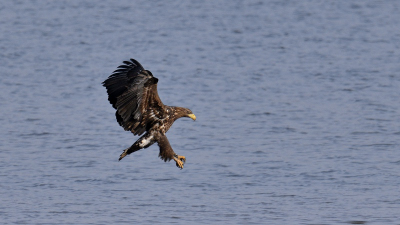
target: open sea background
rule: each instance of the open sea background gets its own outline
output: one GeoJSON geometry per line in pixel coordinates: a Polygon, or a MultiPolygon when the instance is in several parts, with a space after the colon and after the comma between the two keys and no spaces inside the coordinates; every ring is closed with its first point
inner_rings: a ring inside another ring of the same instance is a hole
{"type": "Polygon", "coordinates": [[[218,1],[76,1],[5,1],[0,2],[0,224],[369,224],[400,224],[400,1],[311,0],[243,1],[232,0],[218,1]],[[116,122],[113,109],[107,100],[106,90],[101,84],[123,61],[133,57],[159,78],[159,94],[165,104],[189,107],[198,117],[196,123],[187,118],[178,120],[167,134],[176,153],[188,157],[184,169],[179,171],[174,162],[165,163],[159,159],[157,145],[130,155],[118,163],[119,154],[138,138],[123,130],[116,122]]]}

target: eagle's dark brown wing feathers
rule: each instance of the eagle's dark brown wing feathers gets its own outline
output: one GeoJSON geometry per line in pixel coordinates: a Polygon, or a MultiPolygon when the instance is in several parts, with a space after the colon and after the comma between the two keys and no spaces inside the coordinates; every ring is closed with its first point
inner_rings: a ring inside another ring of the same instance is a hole
{"type": "Polygon", "coordinates": [[[157,85],[158,79],[154,77],[149,71],[144,70],[140,63],[133,59],[130,61],[124,61],[124,65],[119,66],[109,78],[102,83],[107,89],[110,102],[115,109],[117,109],[116,116],[118,122],[125,130],[129,130],[136,135],[142,135],[146,130],[147,124],[151,123],[154,118],[144,112],[151,110],[153,106],[159,110],[164,106],[158,96],[157,89],[157,85]]]}
{"type": "Polygon", "coordinates": [[[108,100],[109,100],[113,107],[117,109],[116,105],[117,98],[125,92],[133,81],[135,77],[141,73],[144,69],[140,63],[133,59],[131,59],[131,62],[128,61],[124,61],[125,65],[118,66],[118,69],[113,72],[113,74],[108,77],[108,79],[103,82],[103,86],[107,87],[107,92],[109,96],[108,100]]]}
{"type": "Polygon", "coordinates": [[[116,107],[118,111],[118,112],[124,120],[128,120],[132,115],[134,119],[139,119],[141,112],[140,108],[140,104],[146,104],[146,102],[142,102],[143,96],[146,91],[147,88],[144,87],[144,83],[147,82],[151,78],[141,75],[143,74],[139,74],[132,83],[128,86],[127,90],[117,97],[116,107]]]}

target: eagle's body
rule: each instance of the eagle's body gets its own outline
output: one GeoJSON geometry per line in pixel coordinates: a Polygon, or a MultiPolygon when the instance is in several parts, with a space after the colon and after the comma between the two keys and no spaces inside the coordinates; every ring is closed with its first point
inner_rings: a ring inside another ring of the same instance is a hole
{"type": "Polygon", "coordinates": [[[124,150],[119,159],[120,160],[130,153],[146,148],[157,142],[161,151],[159,155],[164,161],[174,160],[178,167],[182,168],[186,157],[175,154],[165,134],[176,120],[182,117],[188,117],[194,120],[196,119],[195,115],[188,109],[180,107],[167,106],[163,104],[158,95],[157,88],[158,79],[154,77],[150,71],[144,69],[139,62],[133,59],[130,61],[124,61],[124,65],[119,66],[108,79],[103,82],[103,86],[105,86],[109,97],[108,99],[112,105],[116,110],[116,118],[118,122],[125,130],[130,131],[135,135],[143,135],[130,147],[124,150]]]}

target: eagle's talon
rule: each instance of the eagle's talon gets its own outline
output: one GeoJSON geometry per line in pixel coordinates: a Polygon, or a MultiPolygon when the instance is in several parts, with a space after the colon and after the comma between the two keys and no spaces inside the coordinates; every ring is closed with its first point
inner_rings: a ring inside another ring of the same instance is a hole
{"type": "Polygon", "coordinates": [[[176,166],[181,169],[183,169],[184,163],[181,159],[181,158],[179,155],[178,157],[174,157],[174,161],[176,162],[176,166]]]}
{"type": "Polygon", "coordinates": [[[184,163],[186,162],[186,157],[184,156],[179,156],[178,154],[177,158],[184,163]]]}

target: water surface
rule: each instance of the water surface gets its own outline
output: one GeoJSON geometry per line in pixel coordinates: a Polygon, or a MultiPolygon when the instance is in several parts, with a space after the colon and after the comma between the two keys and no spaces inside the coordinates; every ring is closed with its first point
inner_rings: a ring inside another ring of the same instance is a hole
{"type": "Polygon", "coordinates": [[[184,1],[7,1],[0,4],[0,124],[0,194],[1,198],[0,219],[2,224],[296,224],[399,224],[400,186],[400,105],[399,100],[400,72],[400,6],[398,1],[184,1]],[[123,60],[136,58],[159,79],[159,93],[164,104],[189,107],[198,117],[196,122],[186,119],[178,120],[167,134],[176,153],[188,157],[183,171],[176,168],[173,162],[165,163],[159,159],[157,146],[137,152],[118,162],[119,153],[137,139],[117,125],[102,82],[123,60]]]}

